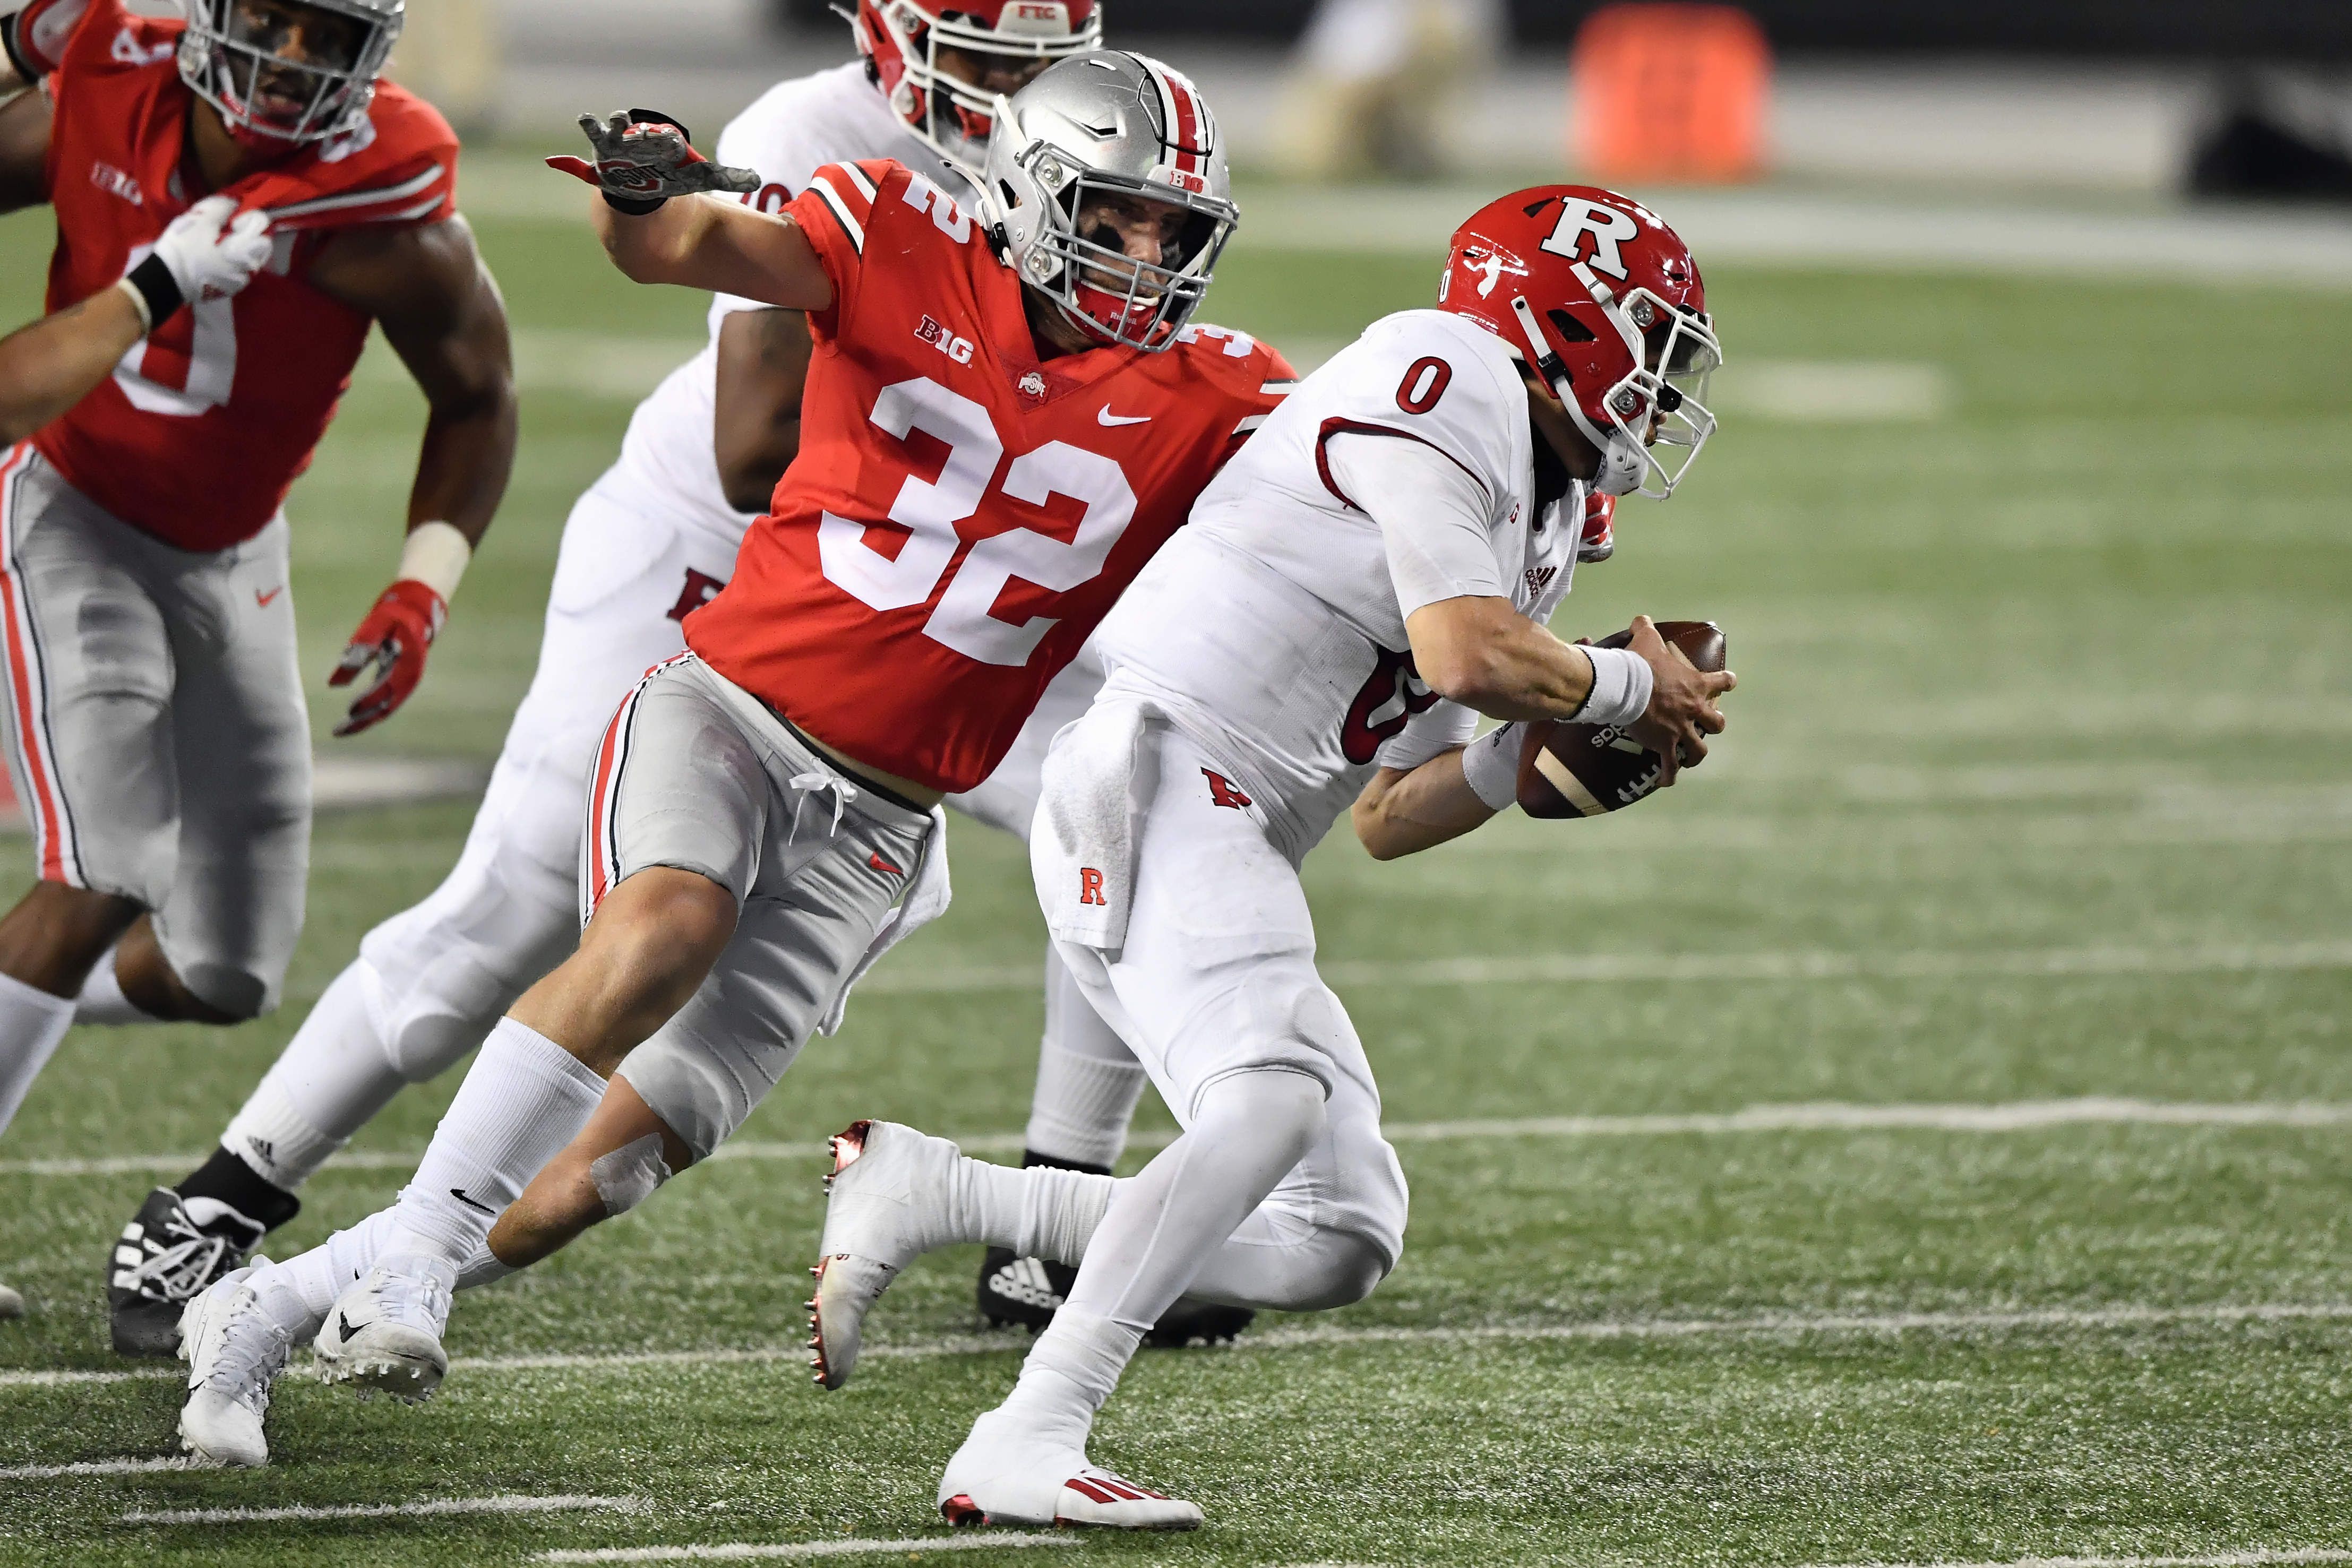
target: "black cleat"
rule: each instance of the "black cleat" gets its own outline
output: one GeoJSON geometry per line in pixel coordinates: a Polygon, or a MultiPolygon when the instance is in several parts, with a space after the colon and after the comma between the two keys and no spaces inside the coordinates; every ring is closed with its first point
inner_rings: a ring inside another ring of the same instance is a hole
{"type": "Polygon", "coordinates": [[[266,1232],[264,1225],[215,1198],[184,1198],[169,1187],[152,1189],[136,1216],[125,1226],[108,1260],[108,1290],[112,1343],[118,1355],[171,1357],[177,1351],[180,1318],[187,1301],[242,1265],[266,1232]]]}
{"type": "MultiPolygon", "coordinates": [[[[1016,1258],[1008,1248],[991,1247],[984,1256],[976,1293],[982,1316],[992,1326],[1026,1328],[1034,1333],[1045,1327],[1066,1300],[1076,1275],[1076,1268],[1042,1260],[1016,1258]]],[[[1238,1336],[1254,1320],[1254,1311],[1181,1298],[1144,1337],[1144,1344],[1163,1349],[1228,1342],[1238,1336]]]]}
{"type": "Polygon", "coordinates": [[[1008,1248],[990,1247],[983,1257],[977,1291],[979,1308],[984,1319],[992,1326],[1025,1328],[1034,1333],[1049,1323],[1073,1284],[1077,1270],[1069,1266],[1036,1259],[1017,1259],[1008,1248]]]}

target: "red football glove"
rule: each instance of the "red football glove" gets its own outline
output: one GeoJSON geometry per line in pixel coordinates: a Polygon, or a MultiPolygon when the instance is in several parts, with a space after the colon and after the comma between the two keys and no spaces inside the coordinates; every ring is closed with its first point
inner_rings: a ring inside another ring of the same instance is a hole
{"type": "Polygon", "coordinates": [[[430,586],[410,578],[394,581],[380,598],[352,636],[328,684],[335,688],[348,685],[362,672],[374,665],[377,674],[332,733],[339,737],[356,734],[375,725],[394,712],[416,688],[424,673],[428,649],[446,620],[446,601],[430,586]]]}

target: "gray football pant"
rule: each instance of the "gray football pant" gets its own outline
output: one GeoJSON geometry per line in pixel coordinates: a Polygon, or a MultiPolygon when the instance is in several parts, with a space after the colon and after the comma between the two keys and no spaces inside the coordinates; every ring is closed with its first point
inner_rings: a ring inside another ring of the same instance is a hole
{"type": "Polygon", "coordinates": [[[152,912],[163,952],[190,992],[220,1011],[246,1018],[274,1009],[302,921],[310,817],[310,757],[289,585],[288,526],[282,514],[251,539],[215,553],[183,552],[112,517],[70,486],[27,444],[0,460],[0,664],[6,676],[5,742],[14,785],[33,826],[37,873],[43,879],[131,899],[152,912]]]}

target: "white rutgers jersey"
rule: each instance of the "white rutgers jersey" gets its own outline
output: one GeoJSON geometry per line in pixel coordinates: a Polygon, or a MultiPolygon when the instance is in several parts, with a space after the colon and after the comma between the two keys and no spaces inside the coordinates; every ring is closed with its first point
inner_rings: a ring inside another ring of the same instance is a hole
{"type": "MultiPolygon", "coordinates": [[[[969,182],[898,119],[858,60],[776,85],[727,125],[712,152],[717,162],[754,170],[763,183],[742,200],[764,212],[776,213],[805,188],[816,170],[827,164],[889,157],[954,193],[969,191],[969,182]]],[[[667,519],[722,539],[730,554],[755,514],[739,513],[725,500],[714,454],[716,347],[720,326],[735,311],[769,308],[761,302],[722,295],[714,298],[709,315],[709,343],[671,374],[639,405],[627,428],[617,469],[648,486],[667,519]]]]}
{"type": "Polygon", "coordinates": [[[1420,440],[1459,465],[1486,493],[1487,536],[1516,609],[1545,623],[1570,587],[1586,495],[1577,481],[1558,497],[1538,497],[1527,391],[1501,339],[1463,317],[1423,308],[1385,318],[1299,385],[1202,496],[1187,526],[1151,562],[1098,629],[1095,638],[1109,674],[1103,698],[1142,697],[1235,767],[1234,785],[1250,797],[1277,846],[1297,862],[1320,839],[1380,765],[1407,769],[1473,737],[1478,716],[1430,692],[1415,674],[1381,527],[1342,497],[1326,462],[1327,443],[1351,431],[1420,440]]]}

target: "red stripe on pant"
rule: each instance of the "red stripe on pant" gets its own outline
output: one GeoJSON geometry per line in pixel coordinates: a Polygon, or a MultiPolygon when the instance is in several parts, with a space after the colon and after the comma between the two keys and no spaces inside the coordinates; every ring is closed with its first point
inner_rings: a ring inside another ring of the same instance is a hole
{"type": "Polygon", "coordinates": [[[609,862],[606,854],[610,812],[621,736],[642,687],[642,684],[619,704],[600,745],[595,779],[593,786],[588,817],[590,880],[588,913],[592,917],[610,889],[617,867],[609,862]]]}
{"type": "Polygon", "coordinates": [[[38,874],[42,880],[79,885],[78,879],[68,874],[65,862],[65,825],[54,779],[42,752],[41,737],[46,727],[45,716],[35,713],[33,646],[19,602],[20,580],[13,570],[16,518],[10,502],[11,488],[35,455],[30,442],[19,444],[0,465],[0,636],[5,636],[8,674],[17,723],[21,766],[34,796],[29,804],[38,849],[38,874]]]}

